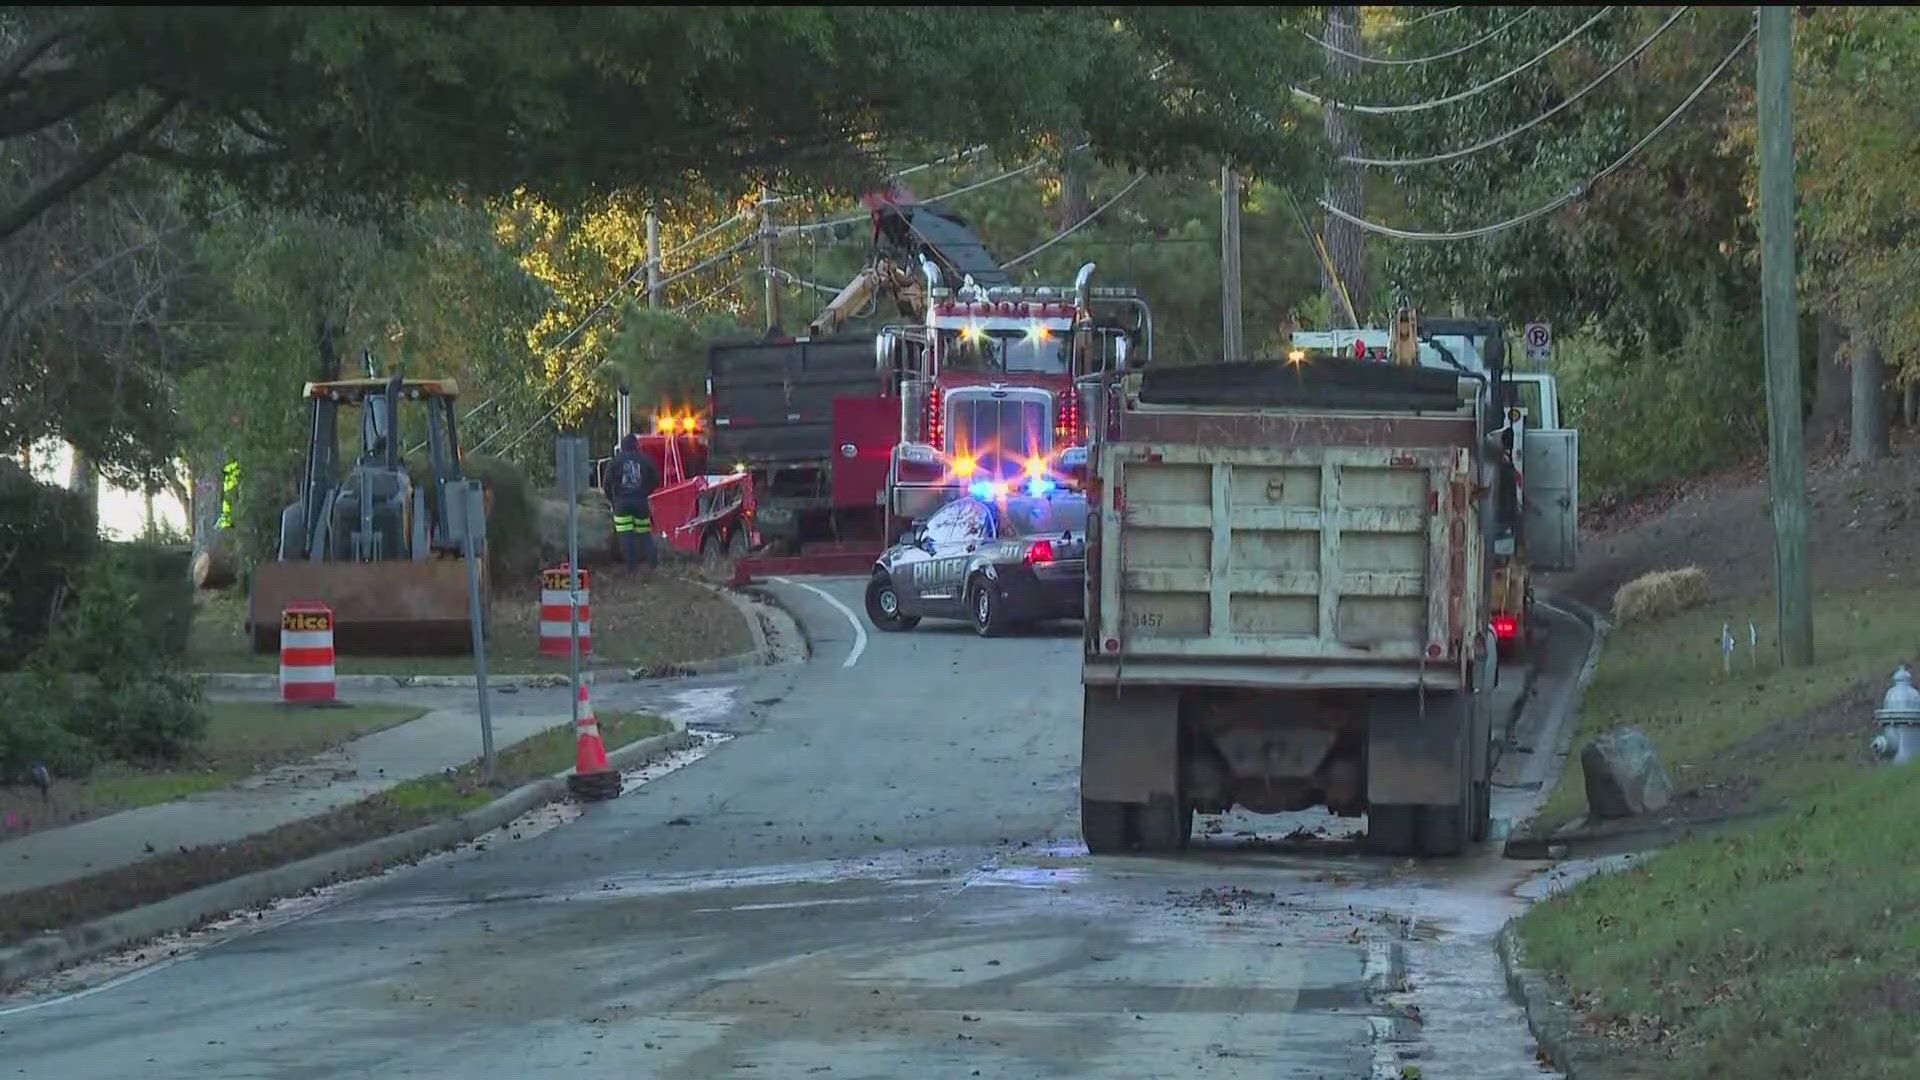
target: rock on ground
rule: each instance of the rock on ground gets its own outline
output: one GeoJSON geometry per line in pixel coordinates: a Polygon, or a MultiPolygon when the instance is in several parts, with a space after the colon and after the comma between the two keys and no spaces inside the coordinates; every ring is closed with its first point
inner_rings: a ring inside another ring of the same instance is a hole
{"type": "Polygon", "coordinates": [[[1644,731],[1634,725],[1622,725],[1597,736],[1582,750],[1581,759],[1590,811],[1594,818],[1620,818],[1636,816],[1661,809],[1671,800],[1672,782],[1644,731]]]}

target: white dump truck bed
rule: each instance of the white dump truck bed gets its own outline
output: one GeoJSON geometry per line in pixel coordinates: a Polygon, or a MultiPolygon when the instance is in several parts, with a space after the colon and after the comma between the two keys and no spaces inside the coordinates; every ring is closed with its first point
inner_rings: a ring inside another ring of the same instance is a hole
{"type": "Polygon", "coordinates": [[[1085,681],[1349,687],[1458,686],[1464,659],[1479,653],[1482,549],[1471,449],[1475,421],[1469,416],[1400,416],[1137,406],[1099,452],[1096,491],[1099,537],[1091,562],[1085,681]]]}

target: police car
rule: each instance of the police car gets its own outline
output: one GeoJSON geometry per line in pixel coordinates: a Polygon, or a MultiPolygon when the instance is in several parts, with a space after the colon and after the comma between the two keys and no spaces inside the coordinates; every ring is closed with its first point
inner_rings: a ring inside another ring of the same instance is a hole
{"type": "Polygon", "coordinates": [[[886,631],[906,631],[927,617],[969,620],[981,636],[995,636],[1018,625],[1045,619],[1082,617],[1088,503],[1081,493],[1059,490],[1045,494],[966,495],[942,507],[878,558],[865,595],[866,614],[876,628],[886,631]]]}

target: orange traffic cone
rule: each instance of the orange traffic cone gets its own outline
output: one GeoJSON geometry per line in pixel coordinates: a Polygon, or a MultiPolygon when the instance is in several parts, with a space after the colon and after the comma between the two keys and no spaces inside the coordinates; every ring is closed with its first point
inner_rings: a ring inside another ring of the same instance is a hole
{"type": "Polygon", "coordinates": [[[579,689],[579,718],[577,724],[576,769],[568,778],[569,789],[580,797],[592,800],[615,798],[620,794],[622,786],[620,773],[611,768],[590,698],[587,678],[583,676],[579,689]]]}

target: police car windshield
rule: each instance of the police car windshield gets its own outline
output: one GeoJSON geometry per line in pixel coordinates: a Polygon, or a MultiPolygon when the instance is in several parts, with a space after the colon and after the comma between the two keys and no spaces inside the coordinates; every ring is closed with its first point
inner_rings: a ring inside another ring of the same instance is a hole
{"type": "Polygon", "coordinates": [[[1058,534],[1064,532],[1083,533],[1085,529],[1089,511],[1085,498],[1078,495],[1058,495],[1051,497],[1009,499],[1000,514],[1000,536],[1011,537],[1058,534]]]}

